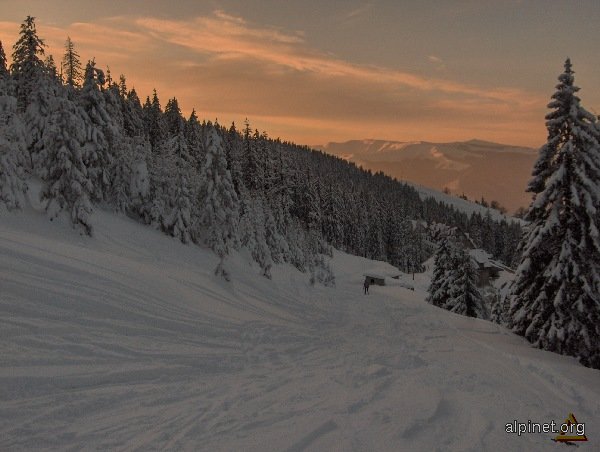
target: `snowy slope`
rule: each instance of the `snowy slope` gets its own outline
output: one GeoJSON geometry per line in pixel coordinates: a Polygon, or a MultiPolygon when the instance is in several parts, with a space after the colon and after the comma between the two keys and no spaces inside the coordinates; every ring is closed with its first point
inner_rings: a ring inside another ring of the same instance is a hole
{"type": "Polygon", "coordinates": [[[228,285],[211,274],[217,258],[203,250],[183,244],[127,219],[103,212],[94,213],[95,238],[81,237],[69,228],[32,212],[0,216],[0,450],[289,450],[385,450],[564,450],[564,445],[553,443],[549,434],[512,435],[504,433],[504,425],[514,420],[561,421],[572,411],[585,426],[590,442],[580,445],[586,451],[600,448],[600,372],[577,365],[576,360],[533,349],[520,338],[489,322],[457,316],[424,303],[425,276],[417,275],[414,292],[397,286],[372,286],[370,296],[362,295],[362,272],[391,270],[386,264],[337,253],[333,262],[337,288],[309,287],[306,276],[285,265],[274,268],[272,281],[265,280],[240,254],[228,263],[235,280],[228,285]]]}
{"type": "Polygon", "coordinates": [[[455,195],[466,194],[469,199],[479,199],[483,196],[488,201],[497,200],[512,213],[519,207],[528,207],[532,197],[525,190],[538,154],[537,150],[530,148],[505,145],[478,140],[445,143],[417,142],[403,142],[379,140],[353,140],[340,143],[333,142],[317,148],[354,162],[375,171],[383,171],[391,176],[440,191],[447,187],[455,195]]]}
{"type": "Polygon", "coordinates": [[[484,217],[489,213],[494,220],[499,221],[519,222],[521,224],[526,224],[523,220],[513,217],[508,214],[503,214],[497,210],[485,207],[481,205],[468,200],[465,200],[459,197],[451,195],[426,187],[412,183],[406,183],[412,187],[418,192],[421,199],[433,198],[438,201],[456,208],[458,211],[463,212],[470,216],[474,213],[478,213],[484,217]]]}

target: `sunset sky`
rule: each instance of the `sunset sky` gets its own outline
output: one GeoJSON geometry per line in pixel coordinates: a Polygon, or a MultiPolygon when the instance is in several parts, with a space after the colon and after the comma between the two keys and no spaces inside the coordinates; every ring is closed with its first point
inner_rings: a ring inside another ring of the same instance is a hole
{"type": "Polygon", "coordinates": [[[247,116],[253,127],[266,131],[272,136],[307,144],[366,138],[442,141],[482,139],[520,145],[538,146],[545,141],[544,114],[566,56],[572,59],[583,105],[600,115],[600,10],[597,1],[508,0],[496,1],[398,1],[247,0],[205,1],[192,0],[54,1],[0,0],[0,38],[9,57],[22,20],[29,14],[35,16],[40,36],[46,40],[48,52],[59,62],[67,34],[71,37],[83,60],[94,58],[101,69],[109,65],[114,78],[124,72],[130,87],[134,86],[142,99],[156,87],[163,107],[171,96],[177,97],[186,115],[195,107],[202,119],[218,119],[221,124],[242,123],[247,116]]]}

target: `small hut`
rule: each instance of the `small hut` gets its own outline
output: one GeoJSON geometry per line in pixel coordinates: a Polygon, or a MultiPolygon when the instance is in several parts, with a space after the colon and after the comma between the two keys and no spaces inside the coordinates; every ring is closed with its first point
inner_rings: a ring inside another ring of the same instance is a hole
{"type": "Polygon", "coordinates": [[[470,249],[469,253],[471,257],[476,264],[477,276],[478,277],[477,286],[480,287],[491,285],[492,280],[498,278],[500,271],[505,271],[513,273],[513,270],[506,266],[492,259],[490,254],[481,249],[470,249]]]}
{"type": "Polygon", "coordinates": [[[374,285],[385,286],[385,277],[382,275],[375,274],[371,273],[366,273],[364,274],[365,278],[365,283],[367,283],[370,285],[374,285]]]}

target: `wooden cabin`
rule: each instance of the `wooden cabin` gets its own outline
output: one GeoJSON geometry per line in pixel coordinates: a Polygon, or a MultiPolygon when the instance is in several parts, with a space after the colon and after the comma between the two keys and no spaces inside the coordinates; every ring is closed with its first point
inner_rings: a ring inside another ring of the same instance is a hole
{"type": "Polygon", "coordinates": [[[470,249],[468,252],[476,266],[477,276],[477,286],[480,287],[491,285],[493,280],[499,277],[500,271],[514,272],[511,269],[499,262],[492,259],[490,254],[481,249],[470,249]]]}
{"type": "Polygon", "coordinates": [[[365,278],[365,283],[367,283],[370,285],[374,285],[385,286],[385,277],[382,275],[375,274],[371,273],[366,273],[364,274],[365,278]]]}
{"type": "Polygon", "coordinates": [[[477,273],[477,287],[483,287],[492,285],[492,282],[499,277],[500,271],[506,271],[511,273],[515,273],[512,269],[501,263],[493,259],[491,255],[482,249],[477,248],[474,242],[468,233],[467,233],[459,229],[456,232],[457,243],[464,249],[468,251],[475,265],[477,273]]]}

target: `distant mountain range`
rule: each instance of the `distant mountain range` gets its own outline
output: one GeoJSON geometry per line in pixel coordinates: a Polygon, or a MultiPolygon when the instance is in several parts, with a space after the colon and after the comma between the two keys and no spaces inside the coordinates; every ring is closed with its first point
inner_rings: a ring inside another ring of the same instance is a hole
{"type": "Polygon", "coordinates": [[[316,148],[354,162],[374,171],[382,171],[391,176],[441,191],[446,188],[456,195],[464,195],[473,200],[480,200],[483,196],[487,201],[496,200],[512,213],[519,207],[528,207],[532,196],[524,191],[538,154],[536,149],[506,145],[478,140],[446,143],[383,141],[385,140],[354,140],[340,143],[332,142],[316,148]]]}

